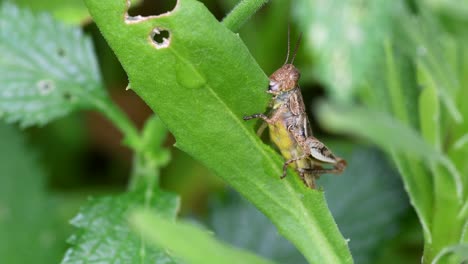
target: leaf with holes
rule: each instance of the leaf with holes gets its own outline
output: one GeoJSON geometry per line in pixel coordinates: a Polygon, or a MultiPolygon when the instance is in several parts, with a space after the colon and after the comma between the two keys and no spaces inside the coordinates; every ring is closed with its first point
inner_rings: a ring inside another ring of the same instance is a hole
{"type": "Polygon", "coordinates": [[[105,91],[101,88],[99,72],[90,40],[84,37],[79,29],[64,25],[54,20],[48,15],[34,15],[28,11],[19,9],[8,3],[3,3],[0,8],[0,72],[0,82],[2,86],[0,93],[0,117],[9,122],[20,122],[21,126],[42,125],[74,110],[85,107],[89,107],[101,98],[106,97],[105,91]]]}
{"type": "Polygon", "coordinates": [[[155,111],[177,140],[177,146],[212,169],[221,177],[255,205],[276,225],[280,233],[291,241],[311,263],[348,263],[352,261],[346,242],[341,235],[326,205],[323,192],[306,188],[298,177],[291,172],[286,179],[280,181],[283,159],[255,135],[253,122],[244,122],[241,116],[265,111],[269,98],[265,91],[268,85],[268,79],[255,62],[237,34],[224,27],[200,2],[192,0],[179,1],[173,11],[159,16],[149,17],[128,17],[126,0],[86,0],[86,4],[101,31],[121,62],[129,77],[132,89],[155,111]],[[165,40],[160,38],[163,31],[168,35],[165,40]]]}
{"type": "Polygon", "coordinates": [[[76,217],[72,220],[72,224],[79,229],[68,241],[73,245],[67,252],[62,262],[63,264],[96,262],[103,263],[180,263],[167,254],[163,249],[146,246],[139,236],[133,233],[130,229],[127,222],[127,214],[135,208],[144,206],[149,209],[157,212],[160,216],[174,219],[179,205],[179,200],[175,195],[158,190],[154,190],[148,198],[145,191],[131,192],[117,196],[92,199],[82,208],[76,217]]]}

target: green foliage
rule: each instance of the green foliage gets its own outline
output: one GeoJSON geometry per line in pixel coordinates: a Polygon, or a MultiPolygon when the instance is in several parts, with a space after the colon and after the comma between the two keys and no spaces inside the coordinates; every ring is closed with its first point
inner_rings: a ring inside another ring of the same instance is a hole
{"type": "Polygon", "coordinates": [[[159,169],[168,163],[170,157],[168,151],[161,146],[167,134],[167,130],[158,118],[152,116],[146,124],[142,133],[142,142],[145,147],[136,153],[134,168],[130,185],[131,191],[120,195],[95,199],[91,199],[80,211],[76,217],[72,220],[72,224],[79,229],[68,241],[73,245],[67,252],[62,263],[80,263],[92,260],[107,263],[114,261],[124,263],[180,263],[159,246],[155,248],[148,247],[138,234],[131,232],[127,222],[127,215],[136,208],[143,208],[147,210],[156,211],[161,216],[174,220],[179,207],[179,198],[173,194],[161,191],[156,184],[159,177],[159,169]]]}
{"type": "MultiPolygon", "coordinates": [[[[454,144],[467,133],[466,121],[468,114],[460,100],[467,93],[468,82],[462,77],[467,71],[459,59],[468,50],[461,44],[465,34],[453,35],[429,13],[423,4],[419,3],[420,15],[410,14],[409,10],[403,13],[394,36],[388,35],[382,43],[384,53],[380,64],[384,72],[384,79],[370,78],[367,84],[360,89],[361,98],[368,107],[342,106],[323,104],[319,113],[322,123],[332,131],[348,133],[368,139],[378,145],[390,155],[402,175],[406,189],[418,215],[424,232],[425,242],[424,261],[429,262],[446,247],[466,240],[462,234],[466,232],[468,217],[463,211],[467,203],[466,185],[468,181],[465,162],[459,155],[466,152],[466,144],[460,144],[456,149],[458,154],[454,155],[454,144]],[[384,102],[389,98],[389,103],[384,102]]],[[[452,259],[446,263],[458,263],[452,259]]]]}
{"type": "Polygon", "coordinates": [[[65,224],[58,221],[57,213],[54,208],[54,203],[45,190],[44,174],[37,162],[37,158],[26,145],[24,140],[17,130],[0,122],[0,249],[1,263],[19,264],[24,263],[55,263],[60,259],[64,245],[63,241],[64,237],[62,232],[65,224]]]}
{"type": "Polygon", "coordinates": [[[99,70],[90,40],[82,35],[81,30],[58,23],[48,15],[34,15],[29,11],[19,9],[10,3],[3,3],[0,8],[0,61],[0,80],[2,87],[0,94],[0,117],[8,122],[18,122],[24,127],[34,125],[43,125],[72,111],[94,105],[95,101],[102,100],[106,95],[100,84],[99,70]]]}
{"type": "Polygon", "coordinates": [[[224,263],[231,264],[240,263],[267,264],[272,262],[270,262],[247,252],[229,247],[215,240],[208,232],[188,223],[176,223],[158,215],[152,214],[147,211],[136,211],[131,216],[131,221],[135,229],[151,242],[155,245],[162,245],[180,256],[189,263],[204,263],[211,264],[224,263]],[[209,253],[209,256],[199,253],[201,252],[209,253]]]}
{"type": "Polygon", "coordinates": [[[370,74],[378,74],[379,68],[375,68],[375,59],[381,52],[380,42],[382,38],[391,32],[391,19],[394,14],[401,6],[401,2],[381,0],[367,1],[354,0],[344,1],[318,1],[300,0],[294,7],[293,11],[300,27],[305,36],[304,46],[318,62],[311,68],[304,70],[316,72],[315,77],[323,81],[333,98],[348,102],[353,98],[357,85],[361,85],[370,74]]]}
{"type": "Polygon", "coordinates": [[[117,196],[105,197],[96,199],[92,199],[83,207],[75,218],[70,222],[79,230],[67,241],[73,245],[66,253],[62,263],[85,263],[90,261],[101,263],[110,263],[114,262],[123,263],[179,263],[162,248],[152,247],[147,246],[141,237],[131,231],[127,223],[127,215],[136,208],[140,207],[144,207],[150,210],[157,211],[159,215],[174,219],[176,214],[179,202],[175,195],[161,191],[155,188],[147,191],[128,192],[117,196]]]}
{"type": "Polygon", "coordinates": [[[339,232],[328,210],[322,192],[308,190],[292,172],[286,180],[280,181],[282,159],[268,147],[263,144],[253,131],[252,124],[242,121],[243,115],[265,111],[268,99],[264,91],[269,81],[253,60],[239,37],[218,23],[203,5],[195,1],[181,1],[170,14],[151,18],[125,18],[126,1],[91,1],[85,1],[98,26],[128,73],[132,89],[157,113],[176,138],[178,147],[208,166],[267,215],[278,228],[279,232],[295,244],[310,262],[349,263],[351,259],[346,243],[339,232]],[[154,29],[169,31],[171,37],[163,45],[153,43],[150,32],[157,33],[154,29]]]}
{"type": "MultiPolygon", "coordinates": [[[[341,177],[322,177],[319,190],[308,190],[291,170],[286,179],[280,180],[283,159],[256,136],[256,122],[243,122],[242,115],[264,112],[270,98],[265,92],[268,80],[236,32],[267,0],[242,0],[220,23],[200,2],[193,0],[178,1],[174,10],[157,17],[129,16],[125,0],[84,0],[96,23],[128,74],[131,89],[159,115],[150,117],[140,133],[104,91],[93,48],[80,29],[54,20],[51,16],[75,25],[88,18],[88,12],[80,1],[54,1],[40,2],[16,0],[22,6],[51,11],[49,15],[19,9],[11,3],[2,3],[0,9],[0,80],[4,86],[0,92],[0,118],[9,123],[17,122],[24,127],[46,124],[76,110],[93,109],[105,115],[123,133],[124,143],[134,152],[127,192],[90,199],[71,222],[76,228],[62,263],[109,262],[134,263],[271,263],[263,258],[220,242],[207,230],[175,220],[180,198],[159,188],[160,171],[171,159],[169,149],[163,148],[169,130],[174,136],[178,147],[211,169],[260,210],[242,203],[219,204],[211,214],[212,229],[220,239],[282,263],[352,263],[350,250],[358,263],[374,263],[384,243],[401,230],[401,216],[407,207],[406,196],[388,163],[378,152],[348,144],[328,144],[334,152],[348,161],[348,167],[341,177]],[[290,241],[280,238],[278,232],[290,241]]],[[[261,11],[240,35],[256,44],[248,45],[268,71],[283,59],[289,4],[306,38],[304,48],[315,61],[314,68],[300,67],[305,76],[300,83],[305,89],[316,77],[334,101],[318,104],[318,120],[329,130],[353,135],[374,143],[385,152],[402,175],[403,184],[424,231],[424,263],[459,263],[465,260],[468,228],[468,121],[468,64],[466,4],[448,0],[384,1],[277,1],[261,11]]],[[[60,253],[63,229],[58,221],[55,206],[45,188],[43,172],[17,132],[0,123],[0,262],[17,263],[54,263],[60,253]]],[[[45,144],[62,144],[49,134],[45,144]]],[[[67,159],[50,155],[49,159],[59,162],[67,159]]],[[[205,190],[189,190],[202,196],[205,190]]],[[[63,133],[77,133],[74,127],[63,133]]],[[[181,180],[171,173],[174,183],[181,180]]],[[[321,140],[320,129],[313,128],[321,140]]],[[[407,238],[400,234],[397,243],[407,238]]],[[[208,7],[216,2],[206,1],[208,7]]]]}

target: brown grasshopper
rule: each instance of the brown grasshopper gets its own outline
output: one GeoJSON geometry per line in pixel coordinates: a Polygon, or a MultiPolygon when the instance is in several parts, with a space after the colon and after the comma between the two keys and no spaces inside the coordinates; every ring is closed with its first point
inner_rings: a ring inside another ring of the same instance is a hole
{"type": "Polygon", "coordinates": [[[292,60],[288,64],[289,52],[289,32],[288,34],[288,51],[286,60],[283,66],[272,74],[269,79],[270,81],[267,92],[274,95],[270,104],[271,109],[268,116],[261,113],[243,117],[244,120],[249,120],[255,118],[262,118],[268,125],[271,139],[280,150],[281,153],[286,160],[283,166],[282,180],[286,175],[288,166],[292,164],[298,172],[305,185],[313,189],[315,188],[315,181],[321,174],[330,173],[340,174],[345,168],[347,162],[343,159],[334,155],[326,146],[313,136],[310,124],[306,114],[305,107],[300,89],[298,83],[300,76],[300,72],[293,64],[300,38],[297,43],[292,60]],[[332,165],[332,168],[325,168],[321,165],[332,165]]]}

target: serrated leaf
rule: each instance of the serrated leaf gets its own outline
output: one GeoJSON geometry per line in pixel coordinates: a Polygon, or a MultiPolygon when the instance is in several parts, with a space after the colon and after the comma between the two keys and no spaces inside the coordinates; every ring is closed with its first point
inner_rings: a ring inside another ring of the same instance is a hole
{"type": "Polygon", "coordinates": [[[233,248],[218,241],[205,230],[188,223],[176,222],[167,219],[147,211],[138,210],[133,213],[130,218],[134,228],[145,238],[154,245],[161,245],[169,249],[189,263],[196,264],[216,264],[220,263],[233,264],[241,263],[256,264],[270,264],[272,263],[255,255],[245,251],[233,248]]]}
{"type": "Polygon", "coordinates": [[[139,207],[143,207],[155,211],[160,215],[171,219],[175,219],[179,204],[178,198],[172,194],[155,189],[150,193],[142,191],[126,193],[122,195],[92,199],[83,207],[71,223],[79,229],[68,241],[73,245],[67,252],[62,262],[63,264],[76,263],[180,263],[169,255],[164,249],[152,247],[148,247],[141,239],[142,238],[131,231],[127,221],[127,217],[130,211],[139,207]]]}
{"type": "Polygon", "coordinates": [[[3,3],[0,8],[0,72],[0,81],[2,85],[0,92],[0,117],[8,122],[19,122],[22,126],[43,125],[74,110],[92,106],[97,101],[105,96],[105,91],[102,89],[98,67],[90,39],[84,37],[80,29],[59,23],[46,14],[36,15],[26,10],[21,10],[9,3],[3,3]]]}
{"type": "MultiPolygon", "coordinates": [[[[354,146],[352,152],[342,156],[347,160],[349,165],[344,173],[337,177],[322,177],[319,182],[323,184],[330,208],[344,236],[349,239],[349,244],[355,263],[374,263],[374,258],[381,249],[382,242],[397,234],[399,230],[399,219],[409,205],[407,198],[397,172],[391,167],[380,152],[372,149],[354,146]]],[[[332,149],[340,149],[336,147],[332,149]]]]}
{"type": "Polygon", "coordinates": [[[0,122],[0,262],[12,264],[35,263],[57,263],[61,256],[64,236],[63,227],[59,222],[50,198],[45,190],[44,175],[32,151],[26,145],[19,131],[0,122]]]}
{"type": "Polygon", "coordinates": [[[294,243],[311,263],[348,263],[352,262],[347,246],[329,212],[322,192],[307,189],[293,172],[286,180],[279,180],[283,159],[260,141],[253,130],[253,122],[247,123],[242,120],[242,116],[265,111],[269,98],[265,91],[269,81],[253,59],[239,37],[220,24],[202,4],[194,0],[179,1],[173,11],[157,17],[127,17],[126,0],[86,0],[88,7],[99,28],[121,62],[129,77],[133,89],[159,116],[176,138],[177,146],[208,166],[254,204],[274,222],[280,233],[294,243]],[[166,41],[153,42],[152,36],[162,30],[167,30],[170,36],[166,41]]]}

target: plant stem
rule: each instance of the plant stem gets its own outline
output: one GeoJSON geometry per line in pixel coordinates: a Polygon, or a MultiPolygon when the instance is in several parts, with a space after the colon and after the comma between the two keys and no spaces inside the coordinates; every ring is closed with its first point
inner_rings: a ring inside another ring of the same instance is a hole
{"type": "Polygon", "coordinates": [[[170,152],[162,146],[167,136],[167,130],[161,121],[155,116],[153,116],[147,120],[141,133],[140,134],[140,148],[134,154],[133,167],[128,187],[130,190],[134,190],[143,188],[146,189],[146,194],[148,202],[151,197],[154,187],[158,185],[159,177],[159,169],[167,164],[170,159],[170,152]]]}
{"type": "Polygon", "coordinates": [[[138,152],[141,144],[140,143],[141,139],[137,130],[126,114],[113,102],[107,97],[93,100],[93,103],[97,110],[98,110],[105,116],[120,130],[124,137],[123,144],[127,146],[136,152],[138,152]]]}
{"type": "Polygon", "coordinates": [[[222,24],[233,32],[237,32],[244,23],[263,5],[269,1],[267,0],[243,0],[238,3],[234,9],[223,19],[222,24]]]}

